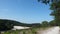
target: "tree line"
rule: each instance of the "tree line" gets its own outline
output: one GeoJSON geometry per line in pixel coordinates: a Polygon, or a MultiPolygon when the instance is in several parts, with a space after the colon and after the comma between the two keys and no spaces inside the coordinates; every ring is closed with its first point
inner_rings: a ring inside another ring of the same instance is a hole
{"type": "Polygon", "coordinates": [[[60,26],[60,0],[38,0],[38,2],[40,2],[50,6],[50,10],[52,10],[52,11],[50,15],[54,17],[54,21],[56,24],[56,25],[60,26]]]}
{"type": "Polygon", "coordinates": [[[51,22],[45,21],[44,21],[41,23],[35,23],[29,24],[20,22],[13,20],[4,19],[0,19],[0,31],[3,31],[10,30],[14,27],[12,26],[18,26],[31,27],[45,27],[54,26],[59,26],[60,25],[60,24],[55,22],[55,20],[49,21],[51,22]],[[59,25],[58,25],[58,24],[59,24],[59,25]]]}
{"type": "Polygon", "coordinates": [[[50,15],[54,16],[54,20],[50,21],[51,22],[45,21],[44,21],[41,23],[28,24],[19,22],[17,21],[4,19],[0,19],[0,31],[9,30],[13,28],[13,26],[17,26],[15,25],[19,26],[23,26],[32,27],[37,27],[37,26],[41,27],[54,26],[60,26],[60,0],[38,0],[38,2],[41,2],[47,5],[48,3],[50,6],[50,8],[52,11],[50,15]]]}
{"type": "Polygon", "coordinates": [[[18,21],[6,19],[0,19],[0,31],[5,31],[10,30],[15,26],[19,26],[30,27],[36,27],[41,24],[39,23],[40,24],[36,23],[32,24],[23,23],[18,21]]]}

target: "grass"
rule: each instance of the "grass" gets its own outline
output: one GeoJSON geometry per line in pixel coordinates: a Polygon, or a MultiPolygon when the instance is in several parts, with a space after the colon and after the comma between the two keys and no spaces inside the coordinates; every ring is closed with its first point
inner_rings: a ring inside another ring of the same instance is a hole
{"type": "Polygon", "coordinates": [[[13,31],[15,30],[5,31],[4,34],[34,34],[35,31],[36,33],[36,28],[31,28],[33,29],[27,29],[21,30],[17,30],[13,31]]]}
{"type": "Polygon", "coordinates": [[[43,27],[39,28],[33,28],[29,29],[19,30],[14,30],[16,31],[12,30],[4,32],[4,34],[36,34],[36,31],[40,29],[43,30],[48,29],[46,28],[51,28],[49,27],[43,27]]]}

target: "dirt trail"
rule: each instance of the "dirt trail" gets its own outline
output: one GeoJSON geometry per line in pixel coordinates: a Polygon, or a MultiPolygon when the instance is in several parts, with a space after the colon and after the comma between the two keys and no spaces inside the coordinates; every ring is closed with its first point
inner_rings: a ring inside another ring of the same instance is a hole
{"type": "Polygon", "coordinates": [[[60,28],[57,26],[55,27],[53,27],[46,30],[42,30],[44,31],[39,30],[37,34],[60,34],[60,30],[59,32],[60,28]]]}

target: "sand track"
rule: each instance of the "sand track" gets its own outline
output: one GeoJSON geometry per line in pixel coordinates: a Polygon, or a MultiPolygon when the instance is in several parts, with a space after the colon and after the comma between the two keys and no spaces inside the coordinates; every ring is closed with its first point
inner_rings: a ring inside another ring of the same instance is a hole
{"type": "Polygon", "coordinates": [[[42,31],[39,30],[37,34],[60,34],[59,31],[60,33],[59,29],[60,30],[59,26],[55,26],[57,27],[53,27],[42,31]]]}

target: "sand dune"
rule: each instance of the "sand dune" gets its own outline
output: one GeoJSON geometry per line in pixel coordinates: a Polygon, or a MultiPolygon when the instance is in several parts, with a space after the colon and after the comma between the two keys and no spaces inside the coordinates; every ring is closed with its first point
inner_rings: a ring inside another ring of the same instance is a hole
{"type": "Polygon", "coordinates": [[[38,31],[38,34],[60,34],[59,32],[60,28],[57,26],[55,27],[53,27],[46,30],[40,31],[38,31]]]}

